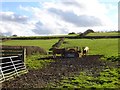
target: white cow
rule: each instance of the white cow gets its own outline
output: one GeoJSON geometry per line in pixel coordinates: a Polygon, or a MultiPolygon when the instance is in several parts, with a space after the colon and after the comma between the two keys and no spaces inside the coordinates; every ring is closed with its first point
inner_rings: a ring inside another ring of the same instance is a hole
{"type": "Polygon", "coordinates": [[[85,46],[87,47],[83,47],[83,55],[87,55],[89,51],[89,47],[85,46]]]}

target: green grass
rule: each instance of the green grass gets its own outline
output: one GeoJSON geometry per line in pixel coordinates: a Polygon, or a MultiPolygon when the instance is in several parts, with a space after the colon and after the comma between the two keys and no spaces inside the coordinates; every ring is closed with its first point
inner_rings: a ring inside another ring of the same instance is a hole
{"type": "Polygon", "coordinates": [[[31,56],[30,56],[26,58],[25,63],[28,69],[40,69],[44,67],[45,67],[45,66],[50,64],[50,62],[54,62],[55,61],[51,59],[49,60],[45,59],[47,60],[39,59],[45,57],[48,55],[44,55],[36,54],[31,56]]]}
{"type": "Polygon", "coordinates": [[[68,43],[62,45],[61,47],[68,47],[77,46],[81,47],[88,46],[90,49],[89,54],[94,55],[98,54],[101,55],[105,55],[107,57],[114,56],[118,56],[118,39],[93,39],[95,40],[87,39],[66,39],[64,40],[68,43]]]}
{"type": "MultiPolygon", "coordinates": [[[[2,45],[6,45],[17,46],[38,46],[42,48],[43,48],[48,51],[51,47],[52,45],[58,41],[58,39],[50,39],[48,40],[11,40],[4,42],[2,42],[2,45]]],[[[40,55],[37,54],[36,55],[32,55],[27,57],[25,61],[26,66],[30,69],[37,69],[42,68],[49,64],[49,63],[53,61],[54,60],[39,60],[39,58],[46,57],[46,55],[42,55],[38,54],[40,55]]]]}
{"type": "Polygon", "coordinates": [[[118,80],[120,71],[118,68],[114,68],[110,69],[105,69],[104,71],[100,72],[100,75],[96,77],[94,77],[91,75],[86,75],[86,72],[81,72],[80,75],[71,77],[65,77],[61,80],[62,81],[56,84],[51,84],[51,87],[64,88],[88,88],[93,89],[97,88],[95,89],[104,88],[115,89],[120,88],[120,82],[118,80]]]}
{"type": "Polygon", "coordinates": [[[101,33],[103,32],[98,33],[100,32],[96,32],[94,33],[90,33],[85,36],[118,36],[118,33],[116,32],[105,32],[101,33]]]}
{"type": "MultiPolygon", "coordinates": [[[[78,46],[81,47],[87,46],[91,49],[90,50],[89,54],[94,55],[98,54],[103,55],[107,56],[105,57],[118,56],[118,39],[92,39],[94,40],[90,39],[65,39],[66,43],[67,42],[66,44],[62,44],[61,48],[62,47],[78,46]]],[[[13,45],[29,46],[38,46],[43,48],[48,51],[51,47],[52,45],[58,41],[58,39],[49,39],[47,40],[11,40],[1,43],[4,45],[11,45],[15,46],[13,45]]]]}
{"type": "Polygon", "coordinates": [[[38,46],[43,48],[48,51],[51,47],[52,45],[58,41],[58,39],[50,39],[46,40],[11,40],[4,42],[2,42],[2,45],[8,45],[15,46],[13,45],[17,46],[15,45],[20,46],[38,46]]]}

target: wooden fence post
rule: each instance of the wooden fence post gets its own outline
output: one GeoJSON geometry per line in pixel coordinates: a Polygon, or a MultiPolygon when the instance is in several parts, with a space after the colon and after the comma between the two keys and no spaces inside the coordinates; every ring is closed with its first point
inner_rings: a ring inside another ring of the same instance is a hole
{"type": "Polygon", "coordinates": [[[24,63],[26,60],[26,48],[23,48],[23,52],[22,54],[23,56],[22,57],[24,63]]]}

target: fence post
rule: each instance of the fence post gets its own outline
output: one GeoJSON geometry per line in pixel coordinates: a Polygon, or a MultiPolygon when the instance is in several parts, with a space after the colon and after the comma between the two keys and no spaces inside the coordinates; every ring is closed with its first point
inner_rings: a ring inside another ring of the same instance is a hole
{"type": "Polygon", "coordinates": [[[22,54],[23,56],[22,57],[24,63],[26,60],[26,48],[23,48],[23,52],[22,54]]]}

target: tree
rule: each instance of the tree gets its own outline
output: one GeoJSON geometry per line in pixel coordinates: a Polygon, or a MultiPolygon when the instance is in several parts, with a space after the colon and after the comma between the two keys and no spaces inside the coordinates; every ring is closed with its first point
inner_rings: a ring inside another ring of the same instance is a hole
{"type": "Polygon", "coordinates": [[[15,34],[11,36],[16,37],[18,36],[15,34]]]}
{"type": "Polygon", "coordinates": [[[87,29],[89,30],[85,31],[87,34],[89,33],[93,33],[95,32],[91,29],[87,29]]]}
{"type": "Polygon", "coordinates": [[[74,32],[70,32],[72,33],[68,33],[68,35],[77,34],[74,32]]]}

